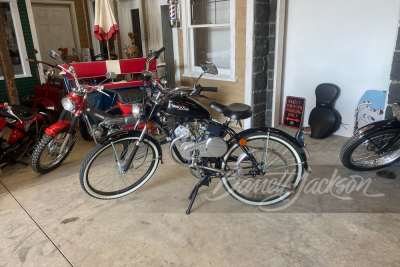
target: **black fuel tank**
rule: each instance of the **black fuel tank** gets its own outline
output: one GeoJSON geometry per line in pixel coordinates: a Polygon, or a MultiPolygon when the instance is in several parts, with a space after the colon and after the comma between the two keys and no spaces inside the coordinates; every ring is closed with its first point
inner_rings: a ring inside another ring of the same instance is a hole
{"type": "Polygon", "coordinates": [[[201,104],[195,100],[186,96],[172,96],[169,100],[164,102],[164,108],[166,112],[172,115],[177,116],[196,119],[210,119],[210,112],[201,104]]]}

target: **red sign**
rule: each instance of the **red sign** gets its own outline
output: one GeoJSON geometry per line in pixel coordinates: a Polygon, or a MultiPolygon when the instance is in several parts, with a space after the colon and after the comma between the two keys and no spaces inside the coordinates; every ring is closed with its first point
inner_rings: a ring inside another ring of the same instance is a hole
{"type": "Polygon", "coordinates": [[[305,99],[303,98],[294,97],[290,96],[287,96],[286,101],[285,108],[284,112],[283,125],[289,127],[299,129],[302,127],[303,113],[304,113],[305,99]]]}

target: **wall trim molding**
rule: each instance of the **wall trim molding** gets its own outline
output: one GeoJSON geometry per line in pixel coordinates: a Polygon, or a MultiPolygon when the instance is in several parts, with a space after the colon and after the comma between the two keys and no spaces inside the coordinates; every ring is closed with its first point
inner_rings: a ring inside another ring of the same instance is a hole
{"type": "MultiPolygon", "coordinates": [[[[252,106],[252,89],[253,67],[253,54],[254,32],[254,14],[255,0],[247,0],[246,26],[246,56],[245,79],[245,104],[252,106]]],[[[251,118],[244,120],[244,129],[247,129],[251,127],[251,118]]]]}
{"type": "Polygon", "coordinates": [[[277,13],[276,24],[275,45],[274,78],[273,102],[272,113],[272,126],[275,127],[281,124],[282,118],[281,112],[282,108],[282,93],[284,70],[283,59],[284,61],[284,47],[286,30],[285,26],[286,16],[286,12],[287,0],[277,0],[277,13]]]}

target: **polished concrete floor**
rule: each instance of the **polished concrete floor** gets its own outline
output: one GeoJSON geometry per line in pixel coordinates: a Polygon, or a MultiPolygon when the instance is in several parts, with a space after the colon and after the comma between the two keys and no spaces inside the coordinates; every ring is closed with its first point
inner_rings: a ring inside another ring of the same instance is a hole
{"type": "MultiPolygon", "coordinates": [[[[0,179],[0,266],[255,266],[400,266],[400,178],[389,180],[378,178],[374,173],[353,173],[340,166],[339,151],[347,138],[332,136],[324,140],[307,139],[309,157],[312,173],[307,177],[308,184],[287,201],[273,206],[267,210],[243,204],[229,196],[216,201],[210,200],[219,187],[219,181],[215,180],[210,187],[202,187],[190,215],[185,214],[189,194],[197,181],[186,168],[175,165],[168,157],[167,148],[164,144],[164,165],[160,165],[154,176],[138,191],[119,199],[108,201],[95,199],[84,193],[79,183],[78,173],[83,159],[95,144],[80,139],[69,157],[60,168],[46,175],[37,175],[30,167],[14,166],[5,169],[0,179]],[[320,180],[334,177],[350,177],[354,180],[370,181],[370,185],[348,193],[339,185],[326,190],[311,187],[320,180]]],[[[397,165],[392,169],[400,175],[397,165]]]]}

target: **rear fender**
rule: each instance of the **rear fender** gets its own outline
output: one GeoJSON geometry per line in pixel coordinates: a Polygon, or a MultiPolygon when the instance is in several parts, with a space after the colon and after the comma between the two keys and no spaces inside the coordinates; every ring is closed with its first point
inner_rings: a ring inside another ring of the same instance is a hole
{"type": "Polygon", "coordinates": [[[40,112],[39,110],[38,115],[39,115],[44,119],[46,123],[50,125],[51,123],[49,118],[47,114],[43,112],[40,112]]]}
{"type": "MultiPolygon", "coordinates": [[[[275,133],[283,136],[297,146],[300,151],[300,155],[302,159],[305,170],[308,170],[308,164],[307,157],[304,151],[303,147],[305,147],[304,142],[301,142],[303,138],[301,138],[304,134],[302,136],[301,131],[304,129],[300,129],[295,138],[286,132],[276,128],[270,127],[258,127],[256,128],[251,128],[243,131],[239,133],[238,134],[237,138],[239,140],[251,134],[260,133],[275,133]]],[[[228,142],[230,146],[234,144],[234,140],[232,137],[228,142]]]]}
{"type": "MultiPolygon", "coordinates": [[[[107,145],[120,139],[121,139],[134,136],[135,137],[140,137],[142,131],[134,130],[125,130],[125,129],[110,134],[104,137],[98,141],[98,144],[107,145]]],[[[150,134],[149,133],[146,137],[153,142],[156,146],[160,155],[161,163],[162,161],[162,150],[161,146],[157,140],[150,134]]]]}
{"type": "Polygon", "coordinates": [[[42,123],[46,123],[47,122],[48,124],[48,117],[46,121],[45,115],[39,114],[37,113],[34,118],[30,121],[31,124],[35,122],[36,121],[40,120],[44,122],[42,123]]]}
{"type": "MultiPolygon", "coordinates": [[[[11,132],[9,138],[9,144],[12,144],[18,141],[18,139],[24,137],[24,132],[17,130],[19,129],[14,128],[11,132]]],[[[33,119],[29,121],[31,125],[37,121],[43,121],[44,124],[47,121],[40,115],[38,114],[37,113],[33,119]]],[[[15,125],[21,129],[24,129],[25,123],[23,122],[18,121],[15,125]]]]}
{"type": "Polygon", "coordinates": [[[387,120],[383,120],[372,123],[365,126],[359,129],[354,133],[360,135],[360,138],[364,136],[372,134],[378,131],[389,129],[398,128],[400,129],[400,121],[399,121],[396,119],[391,119],[387,120]]]}

